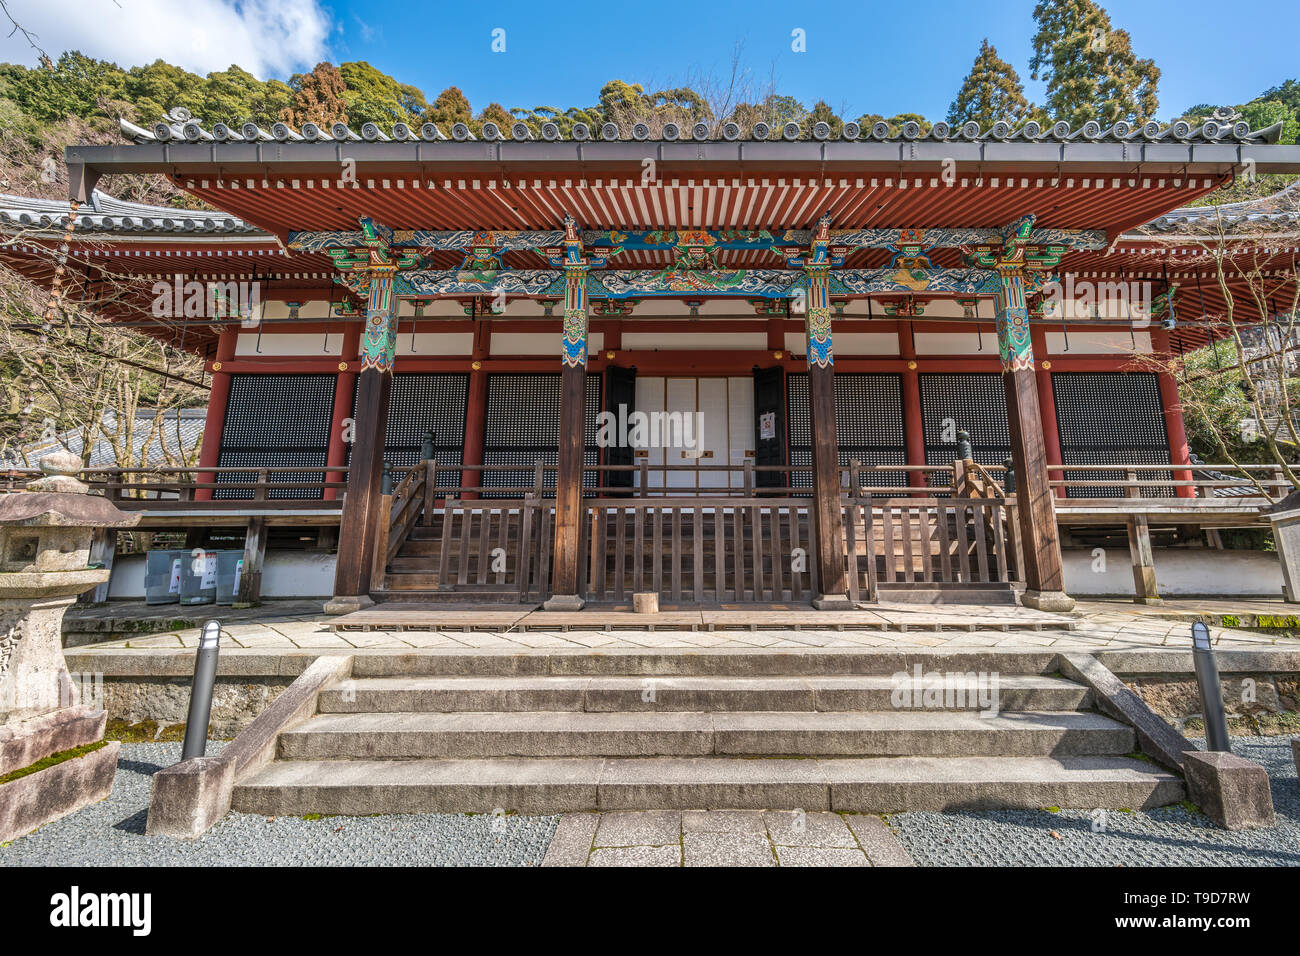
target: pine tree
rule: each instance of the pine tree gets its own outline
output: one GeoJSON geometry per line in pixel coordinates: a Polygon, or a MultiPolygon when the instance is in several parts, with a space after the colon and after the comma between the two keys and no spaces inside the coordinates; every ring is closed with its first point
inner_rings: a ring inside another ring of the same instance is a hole
{"type": "Polygon", "coordinates": [[[985,37],[971,69],[947,113],[947,122],[955,128],[969,121],[976,121],[984,131],[998,121],[1005,121],[1015,126],[1026,119],[1030,109],[1020,80],[1014,68],[999,57],[996,50],[985,37]]]}
{"type": "Polygon", "coordinates": [[[1033,41],[1034,55],[1030,64],[1032,77],[1047,83],[1046,113],[1053,119],[1066,120],[1075,128],[1094,118],[1105,127],[1121,120],[1137,123],[1153,117],[1158,107],[1157,89],[1160,72],[1152,60],[1136,58],[1127,31],[1112,29],[1108,13],[1090,0],[1040,0],[1032,13],[1039,27],[1033,41]]]}

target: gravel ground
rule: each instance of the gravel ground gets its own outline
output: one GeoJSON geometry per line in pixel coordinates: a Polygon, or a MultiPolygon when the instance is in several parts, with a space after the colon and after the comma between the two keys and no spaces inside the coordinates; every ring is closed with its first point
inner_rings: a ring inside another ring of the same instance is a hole
{"type": "MultiPolygon", "coordinates": [[[[196,842],[146,837],[144,831],[151,774],[179,760],[180,743],[123,744],[112,797],[0,847],[0,865],[58,866],[261,865],[539,865],[554,834],[559,817],[438,814],[322,818],[318,820],[233,813],[196,842]]],[[[1231,833],[1217,829],[1205,816],[1179,806],[1146,811],[1018,811],[912,812],[893,815],[888,821],[904,847],[921,866],[986,866],[1083,865],[1106,866],[1181,865],[1300,866],[1300,789],[1287,738],[1234,737],[1234,751],[1264,765],[1270,776],[1278,826],[1272,830],[1231,833]]],[[[217,753],[223,744],[212,742],[208,753],[217,753]]]]}
{"type": "Polygon", "coordinates": [[[1261,763],[1268,771],[1278,825],[1271,829],[1231,833],[1217,828],[1203,815],[1180,806],[1128,812],[1111,810],[1097,816],[1101,827],[1093,832],[1094,811],[1069,810],[927,812],[907,812],[888,818],[900,841],[921,866],[1300,866],[1300,789],[1288,737],[1233,737],[1234,753],[1261,763]]]}
{"type": "MultiPolygon", "coordinates": [[[[232,813],[198,841],[144,836],[151,774],[179,760],[181,743],[123,744],[111,797],[0,847],[0,865],[149,866],[182,865],[193,866],[362,866],[439,865],[536,866],[542,861],[557,824],[558,816],[503,816],[452,814],[395,815],[364,817],[325,817],[317,820],[232,813]]],[[[216,754],[223,745],[213,741],[208,754],[216,754]]]]}

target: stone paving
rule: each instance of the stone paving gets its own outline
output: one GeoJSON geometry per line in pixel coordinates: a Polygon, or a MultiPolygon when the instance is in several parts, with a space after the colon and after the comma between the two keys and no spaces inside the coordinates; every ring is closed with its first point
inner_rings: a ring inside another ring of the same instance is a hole
{"type": "Polygon", "coordinates": [[[824,812],[737,810],[620,811],[563,815],[550,844],[542,866],[640,866],[663,867],[722,866],[767,867],[866,866],[912,866],[912,860],[879,816],[824,812]]]}
{"type": "MultiPolygon", "coordinates": [[[[803,647],[973,649],[985,648],[1073,650],[1187,648],[1190,642],[1189,623],[1199,604],[1191,602],[1148,608],[1119,600],[1080,602],[1073,616],[1078,626],[1073,630],[1058,629],[1045,622],[1061,619],[1022,608],[965,606],[932,607],[880,606],[874,609],[890,630],[785,629],[692,631],[688,630],[534,631],[433,631],[411,630],[332,631],[332,617],[315,613],[288,614],[269,603],[259,620],[244,612],[224,625],[225,646],[267,651],[373,649],[377,650],[482,648],[511,649],[644,647],[649,648],[792,648],[803,647]],[[985,628],[991,619],[1043,625],[1043,629],[969,630],[976,624],[985,628]]],[[[1281,634],[1211,626],[1212,638],[1221,649],[1300,648],[1300,640],[1281,634]]],[[[193,626],[91,645],[97,650],[197,647],[199,629],[193,626]]],[[[1274,607],[1282,615],[1289,607],[1279,602],[1243,602],[1243,612],[1262,613],[1257,606],[1274,607]]],[[[228,608],[209,608],[212,617],[227,622],[228,608]]]]}

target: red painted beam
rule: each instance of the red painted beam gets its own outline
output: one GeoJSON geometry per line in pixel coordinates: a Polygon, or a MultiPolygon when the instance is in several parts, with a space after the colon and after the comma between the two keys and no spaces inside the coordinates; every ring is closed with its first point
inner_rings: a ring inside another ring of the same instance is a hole
{"type": "MultiPolygon", "coordinates": [[[[218,466],[225,414],[228,406],[232,371],[227,366],[234,353],[236,334],[234,330],[226,330],[219,338],[216,358],[209,364],[212,380],[199,459],[199,467],[214,467],[218,466]]],[[[212,500],[213,488],[200,488],[195,490],[195,500],[203,501],[212,500]]],[[[209,481],[211,476],[200,473],[197,479],[201,482],[209,481]]]]}

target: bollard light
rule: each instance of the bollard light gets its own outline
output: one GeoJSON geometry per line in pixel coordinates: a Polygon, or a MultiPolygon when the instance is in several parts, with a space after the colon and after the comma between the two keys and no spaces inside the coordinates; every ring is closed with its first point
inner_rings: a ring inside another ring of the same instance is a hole
{"type": "Polygon", "coordinates": [[[1222,697],[1220,678],[1208,628],[1203,622],[1198,621],[1192,624],[1193,653],[1195,670],[1206,728],[1206,746],[1208,751],[1231,752],[1231,748],[1222,697]]]}
{"type": "Polygon", "coordinates": [[[221,625],[214,619],[203,624],[196,660],[182,754],[182,760],[205,755],[217,666],[221,625]]]}

